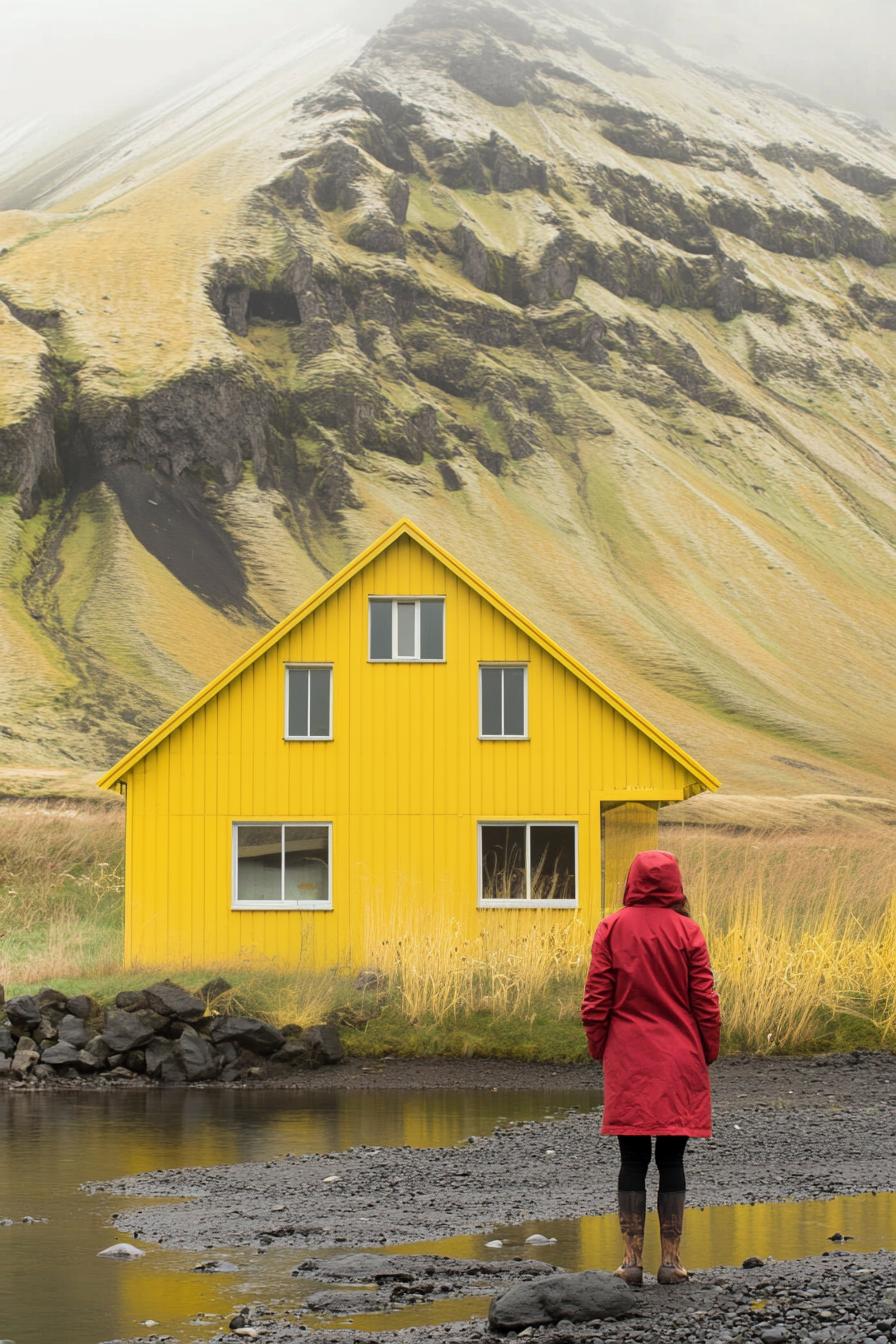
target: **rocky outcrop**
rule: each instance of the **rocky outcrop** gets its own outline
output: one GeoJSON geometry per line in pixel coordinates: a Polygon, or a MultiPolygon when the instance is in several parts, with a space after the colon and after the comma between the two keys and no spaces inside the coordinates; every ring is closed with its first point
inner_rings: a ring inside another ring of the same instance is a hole
{"type": "Polygon", "coordinates": [[[116,1083],[152,1082],[174,1084],[214,1081],[233,1082],[339,1063],[345,1055],[336,1027],[327,1023],[304,1030],[292,1024],[280,1029],[265,1021],[216,1011],[216,1006],[231,990],[225,981],[211,981],[194,995],[170,981],[158,982],[140,991],[122,991],[106,1009],[83,996],[68,996],[49,987],[35,996],[18,996],[5,1004],[6,1023],[0,1023],[0,1078],[20,1087],[82,1082],[87,1078],[116,1083]]]}

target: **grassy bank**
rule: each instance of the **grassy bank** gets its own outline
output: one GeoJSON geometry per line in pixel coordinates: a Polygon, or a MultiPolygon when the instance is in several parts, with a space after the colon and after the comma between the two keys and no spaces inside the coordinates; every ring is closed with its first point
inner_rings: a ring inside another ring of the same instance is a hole
{"type": "MultiPolygon", "coordinates": [[[[18,803],[0,808],[0,976],[9,994],[51,982],[66,991],[85,990],[103,999],[168,973],[192,988],[219,974],[234,983],[233,1006],[274,1020],[310,1023],[335,1013],[353,1053],[499,1055],[518,1058],[572,1060],[585,1058],[578,1009],[592,931],[575,915],[561,936],[536,933],[522,939],[498,928],[485,939],[467,938],[448,917],[387,929],[365,958],[386,976],[382,991],[358,992],[351,972],[289,973],[268,967],[145,968],[121,971],[122,821],[115,811],[18,803]]],[[[662,842],[680,856],[694,913],[707,933],[725,1016],[724,1049],[768,1053],[896,1046],[896,864],[886,830],[862,829],[782,831],[672,826],[662,842]]]]}

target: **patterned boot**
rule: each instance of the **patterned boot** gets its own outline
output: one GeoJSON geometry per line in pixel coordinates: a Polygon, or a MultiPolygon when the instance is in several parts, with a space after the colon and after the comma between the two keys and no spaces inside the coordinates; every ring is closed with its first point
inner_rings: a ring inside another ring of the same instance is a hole
{"type": "Polygon", "coordinates": [[[682,1264],[679,1255],[683,1228],[683,1219],[686,1195],[684,1191],[667,1191],[658,1193],[657,1206],[660,1230],[662,1261],[657,1273],[657,1282],[662,1285],[671,1285],[686,1282],[690,1276],[682,1264]]]}
{"type": "Polygon", "coordinates": [[[625,1248],[623,1262],[614,1273],[632,1287],[641,1287],[643,1282],[642,1258],[646,1212],[646,1192],[621,1190],[618,1192],[619,1210],[619,1220],[625,1248]]]}

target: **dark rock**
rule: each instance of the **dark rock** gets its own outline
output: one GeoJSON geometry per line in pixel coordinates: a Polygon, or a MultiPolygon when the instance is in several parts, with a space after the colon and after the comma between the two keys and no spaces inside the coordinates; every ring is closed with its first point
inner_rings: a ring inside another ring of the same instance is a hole
{"type": "Polygon", "coordinates": [[[202,999],[170,981],[166,980],[147,988],[144,992],[147,1006],[162,1015],[187,1021],[192,1021],[201,1017],[205,1012],[205,1004],[202,999]]]}
{"type": "Polygon", "coordinates": [[[50,987],[45,987],[38,992],[37,1001],[42,1009],[53,1008],[61,1009],[64,1013],[67,1007],[67,996],[60,991],[50,987]]]}
{"type": "Polygon", "coordinates": [[[232,991],[233,987],[227,980],[222,977],[215,977],[203,985],[198,991],[198,996],[207,1002],[215,1000],[232,991]]]}
{"type": "Polygon", "coordinates": [[[270,1024],[256,1019],[234,1015],[223,1015],[214,1019],[209,1029],[209,1036],[216,1045],[225,1042],[233,1042],[258,1054],[268,1055],[273,1053],[283,1045],[285,1039],[282,1033],[270,1024]]]}
{"type": "Polygon", "coordinates": [[[381,1310],[386,1306],[386,1300],[374,1292],[323,1290],[312,1294],[306,1300],[306,1307],[315,1312],[329,1314],[352,1314],[358,1312],[369,1312],[381,1310]]]}
{"type": "Polygon", "coordinates": [[[346,1055],[338,1031],[331,1025],[323,1024],[309,1028],[304,1034],[303,1041],[309,1048],[311,1052],[312,1061],[317,1064],[332,1065],[341,1062],[346,1055]]]}
{"type": "Polygon", "coordinates": [[[119,1009],[109,1009],[106,1015],[106,1020],[101,1036],[113,1053],[121,1053],[144,1046],[166,1020],[159,1015],[146,1009],[127,1011],[119,1009]]]}
{"type": "Polygon", "coordinates": [[[5,1026],[0,1026],[0,1055],[10,1055],[14,1052],[16,1042],[9,1028],[5,1026]]]}
{"type": "Polygon", "coordinates": [[[186,1026],[174,1046],[174,1056],[181,1064],[187,1081],[202,1081],[216,1077],[220,1066],[214,1050],[208,1041],[191,1027],[186,1026]]]}
{"type": "Polygon", "coordinates": [[[563,1319],[580,1322],[602,1319],[617,1319],[628,1315],[635,1307],[637,1298],[630,1288],[614,1275],[600,1271],[590,1270],[573,1274],[558,1273],[536,1282],[519,1284],[492,1300],[488,1318],[490,1327],[500,1333],[553,1323],[563,1319]]]}
{"type": "Polygon", "coordinates": [[[114,1003],[116,1008],[126,1011],[135,1011],[149,1006],[144,991],[125,990],[118,993],[115,998],[114,1003]]]}
{"type": "Polygon", "coordinates": [[[64,1040],[54,1044],[50,1045],[45,1048],[41,1056],[41,1063],[55,1067],[78,1065],[80,1053],[78,1047],[64,1040]]]}
{"type": "Polygon", "coordinates": [[[106,1063],[109,1059],[111,1051],[106,1041],[99,1035],[94,1035],[86,1044],[83,1051],[88,1054],[97,1061],[97,1066],[100,1067],[106,1063]]]}
{"type": "Polygon", "coordinates": [[[12,1059],[6,1056],[0,1056],[0,1076],[8,1075],[12,1069],[12,1059]]]}
{"type": "Polygon", "coordinates": [[[36,1044],[32,1038],[24,1035],[19,1038],[15,1052],[13,1056],[11,1068],[13,1073],[20,1077],[24,1077],[38,1061],[40,1057],[36,1044]]]}
{"type": "Polygon", "coordinates": [[[46,1013],[43,1013],[37,1026],[31,1029],[31,1035],[37,1044],[51,1043],[58,1040],[58,1033],[57,1026],[46,1013]]]}
{"type": "Polygon", "coordinates": [[[288,1038],[283,1046],[270,1057],[272,1063],[295,1069],[300,1068],[314,1067],[313,1052],[309,1043],[302,1037],[288,1038]]]}
{"type": "Polygon", "coordinates": [[[408,1282],[412,1281],[413,1276],[398,1258],[393,1259],[389,1257],[372,1253],[358,1252],[328,1258],[321,1263],[328,1277],[364,1282],[399,1281],[408,1282]]]}
{"type": "Polygon", "coordinates": [[[138,1074],[145,1073],[146,1069],[145,1058],[145,1051],[138,1049],[134,1049],[126,1052],[124,1059],[125,1067],[133,1073],[138,1074]]]}
{"type": "Polygon", "coordinates": [[[131,1070],[121,1065],[116,1065],[105,1075],[111,1082],[125,1082],[133,1080],[135,1075],[131,1070]]]}
{"type": "Polygon", "coordinates": [[[765,1261],[755,1256],[752,1256],[745,1259],[742,1263],[742,1268],[749,1269],[764,1267],[765,1261]]]}
{"type": "Polygon", "coordinates": [[[77,1067],[83,1072],[97,1072],[103,1067],[104,1061],[100,1059],[97,1055],[86,1049],[80,1049],[78,1053],[77,1067]]]}
{"type": "Polygon", "coordinates": [[[90,1018],[96,1008],[95,1002],[89,995],[79,995],[68,998],[67,1005],[68,1014],[85,1021],[90,1018]]]}
{"type": "Polygon", "coordinates": [[[69,1013],[62,1018],[57,1027],[59,1040],[70,1043],[80,1049],[86,1046],[92,1035],[84,1020],[79,1016],[69,1013]]]}
{"type": "Polygon", "coordinates": [[[6,1003],[5,1008],[8,1019],[13,1026],[24,1027],[35,1027],[39,1024],[41,1017],[41,1010],[37,1000],[34,996],[24,995],[11,999],[6,1003]]]}
{"type": "Polygon", "coordinates": [[[147,1042],[144,1050],[146,1071],[150,1076],[155,1077],[159,1076],[164,1062],[172,1058],[175,1048],[175,1042],[169,1038],[154,1036],[147,1042]]]}
{"type": "Polygon", "coordinates": [[[212,1261],[202,1262],[192,1267],[192,1272],[214,1274],[232,1273],[239,1272],[239,1267],[234,1263],[224,1260],[210,1260],[212,1261]]]}
{"type": "Polygon", "coordinates": [[[171,1085],[179,1085],[187,1081],[182,1061],[179,1057],[172,1052],[170,1056],[162,1060],[157,1070],[157,1075],[161,1082],[171,1085]]]}

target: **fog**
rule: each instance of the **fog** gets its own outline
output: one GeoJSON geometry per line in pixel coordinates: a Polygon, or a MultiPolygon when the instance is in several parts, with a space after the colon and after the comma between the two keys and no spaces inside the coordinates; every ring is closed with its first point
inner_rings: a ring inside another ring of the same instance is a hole
{"type": "Polygon", "coordinates": [[[890,0],[727,0],[594,0],[595,8],[640,26],[676,45],[688,47],[702,60],[731,67],[758,78],[781,83],[826,105],[847,108],[896,129],[896,82],[893,77],[893,64],[896,57],[896,2],[890,0]]]}
{"type": "MultiPolygon", "coordinates": [[[[337,28],[349,30],[354,49],[403,5],[401,0],[337,0],[313,5],[304,0],[70,0],[3,0],[3,31],[0,49],[0,170],[28,160],[102,120],[125,117],[188,88],[234,61],[244,64],[288,44],[337,28]]],[[[821,101],[841,105],[896,127],[896,86],[890,70],[896,49],[896,0],[694,0],[579,0],[583,12],[591,5],[689,49],[700,59],[732,66],[761,78],[782,82],[821,101]]],[[[562,0],[567,11],[577,9],[577,0],[562,0]]]]}

